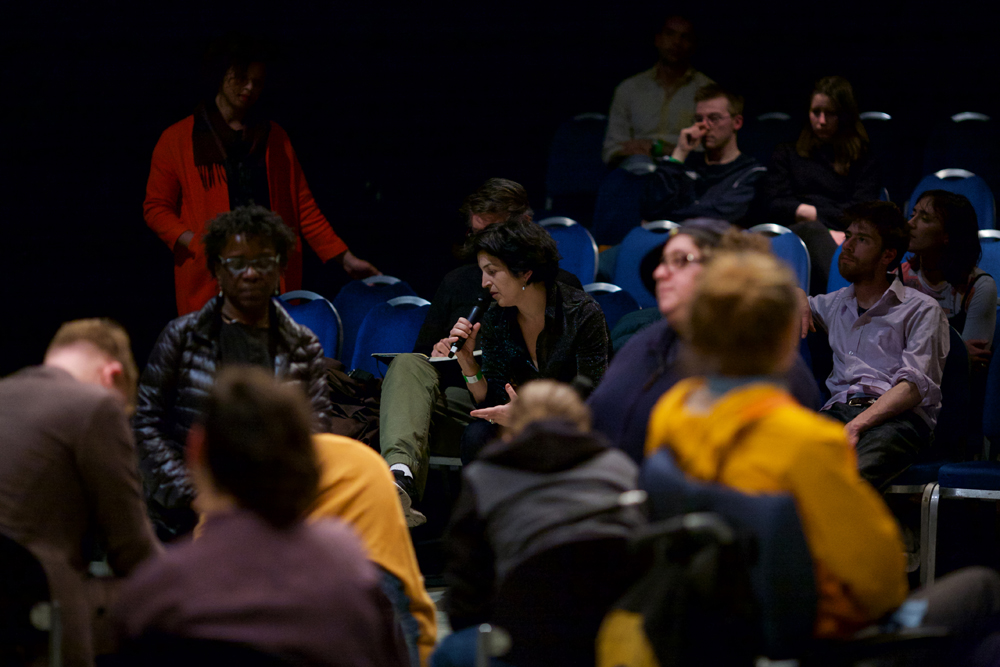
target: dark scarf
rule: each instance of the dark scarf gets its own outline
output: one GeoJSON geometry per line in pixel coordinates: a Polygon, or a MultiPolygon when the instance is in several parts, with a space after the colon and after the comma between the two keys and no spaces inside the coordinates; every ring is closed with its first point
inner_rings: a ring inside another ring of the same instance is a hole
{"type": "Polygon", "coordinates": [[[266,151],[271,122],[264,120],[249,120],[244,130],[234,130],[225,122],[215,103],[211,102],[199,104],[194,113],[194,124],[192,134],[194,161],[204,188],[208,190],[218,182],[227,182],[231,209],[251,203],[270,208],[266,166],[266,151]]]}

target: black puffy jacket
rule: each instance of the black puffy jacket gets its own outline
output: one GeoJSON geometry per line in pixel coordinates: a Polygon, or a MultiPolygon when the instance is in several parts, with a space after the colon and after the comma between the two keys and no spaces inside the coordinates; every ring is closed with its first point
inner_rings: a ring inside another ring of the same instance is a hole
{"type": "MultiPolygon", "coordinates": [[[[195,494],[184,461],[184,450],[188,431],[201,413],[202,404],[213,385],[220,356],[219,336],[221,327],[222,297],[214,297],[202,310],[172,320],[159,336],[140,380],[137,409],[133,421],[140,458],[140,466],[147,498],[160,507],[170,510],[188,508],[195,494]]],[[[277,331],[278,339],[275,343],[275,376],[281,380],[298,383],[310,399],[316,419],[313,428],[324,432],[329,422],[331,407],[323,366],[323,350],[315,335],[308,329],[295,323],[277,301],[272,301],[271,319],[273,331],[277,331]]]]}

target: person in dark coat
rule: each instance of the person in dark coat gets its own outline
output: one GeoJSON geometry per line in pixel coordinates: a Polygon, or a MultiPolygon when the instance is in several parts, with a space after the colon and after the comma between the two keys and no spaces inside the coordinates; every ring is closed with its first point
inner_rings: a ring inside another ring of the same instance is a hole
{"type": "Polygon", "coordinates": [[[312,402],[314,431],[326,431],[331,405],[323,368],[323,349],[312,331],[295,323],[272,295],[278,287],[280,274],[295,237],[276,214],[259,206],[246,206],[221,214],[210,223],[204,239],[208,267],[218,281],[221,293],[199,311],[173,320],[161,333],[140,381],[137,411],[134,420],[147,501],[160,536],[166,540],[189,532],[197,520],[190,507],[194,493],[184,461],[185,440],[221,367],[242,363],[268,369],[276,378],[299,385],[312,402]]]}
{"type": "Polygon", "coordinates": [[[766,168],[751,156],[739,152],[736,133],[743,127],[744,98],[713,83],[695,92],[695,124],[680,131],[680,141],[670,156],[657,160],[656,171],[648,180],[642,203],[642,215],[645,220],[667,219],[678,222],[694,218],[716,218],[736,224],[746,217],[766,168]]]}
{"type": "Polygon", "coordinates": [[[818,80],[810,96],[808,118],[796,143],[779,145],[773,154],[762,189],[762,200],[766,221],[788,227],[803,239],[809,251],[812,265],[812,287],[814,295],[825,293],[832,258],[846,228],[841,219],[847,208],[855,204],[879,199],[881,187],[881,174],[870,149],[868,136],[859,116],[858,106],[851,84],[841,76],[830,76],[818,80]]]}
{"type": "MultiPolygon", "coordinates": [[[[45,570],[52,599],[61,604],[64,664],[71,667],[93,666],[95,651],[102,648],[95,621],[100,600],[112,591],[114,581],[90,578],[87,564],[100,556],[91,549],[95,538],[103,546],[114,575],[127,576],[140,562],[161,550],[145,512],[135,450],[125,411],[134,406],[137,372],[126,332],[118,325],[107,320],[93,319],[65,323],[54,336],[41,366],[30,367],[0,381],[0,531],[35,554],[45,570]]],[[[0,646],[0,662],[4,662],[9,646],[0,646]]],[[[15,571],[3,575],[17,577],[15,571]]]]}
{"type": "MultiPolygon", "coordinates": [[[[619,495],[636,487],[638,468],[624,453],[608,447],[604,438],[590,432],[591,413],[571,386],[548,378],[523,384],[510,406],[502,437],[488,445],[476,460],[464,468],[462,490],[454,508],[446,539],[447,552],[445,610],[454,633],[444,640],[432,660],[432,667],[451,666],[472,639],[477,626],[492,619],[499,590],[517,567],[540,553],[570,544],[625,539],[645,520],[638,508],[617,506],[619,495]]],[[[593,634],[584,646],[556,646],[551,648],[568,664],[593,664],[593,634]]],[[[587,591],[538,590],[539,604],[547,596],[584,599],[582,606],[595,602],[602,582],[595,582],[587,591]]],[[[557,619],[547,619],[554,632],[561,632],[573,611],[568,610],[557,619]]],[[[607,580],[616,580],[618,573],[606,571],[607,580]]]]}

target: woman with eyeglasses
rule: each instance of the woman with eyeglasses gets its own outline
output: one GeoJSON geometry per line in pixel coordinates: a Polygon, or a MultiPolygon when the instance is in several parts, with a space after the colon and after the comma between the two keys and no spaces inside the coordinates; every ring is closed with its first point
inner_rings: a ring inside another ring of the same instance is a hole
{"type": "MultiPolygon", "coordinates": [[[[594,430],[600,432],[638,463],[642,463],[648,418],[656,401],[677,382],[691,374],[685,356],[679,333],[685,325],[693,296],[695,281],[717,252],[748,250],[769,253],[768,242],[764,237],[746,232],[720,220],[696,219],[687,222],[673,232],[665,245],[654,250],[643,261],[643,276],[651,275],[656,287],[646,285],[655,294],[659,311],[665,317],[640,331],[615,355],[601,384],[587,401],[594,417],[594,430]]],[[[801,404],[817,410],[821,404],[818,386],[809,369],[801,359],[797,359],[786,379],[792,394],[801,404]]]]}
{"type": "Polygon", "coordinates": [[[295,236],[277,214],[259,206],[244,206],[219,215],[210,222],[202,239],[209,272],[216,278],[220,292],[200,310],[171,321],[160,335],[141,378],[134,426],[150,513],[162,540],[189,532],[197,519],[190,506],[194,493],[185,464],[185,446],[188,432],[194,422],[221,366],[246,365],[263,367],[280,379],[298,384],[311,401],[314,415],[313,430],[325,431],[331,408],[323,367],[323,350],[314,333],[295,323],[272,296],[276,293],[289,252],[295,245],[295,236]]]}
{"type": "Polygon", "coordinates": [[[817,81],[810,96],[806,121],[796,142],[779,145],[772,156],[762,190],[766,221],[790,227],[807,244],[812,264],[812,289],[815,294],[825,293],[832,258],[843,235],[842,214],[850,205],[879,199],[882,185],[880,172],[870,150],[868,135],[860,119],[857,102],[851,84],[841,76],[828,76],[817,81]]]}

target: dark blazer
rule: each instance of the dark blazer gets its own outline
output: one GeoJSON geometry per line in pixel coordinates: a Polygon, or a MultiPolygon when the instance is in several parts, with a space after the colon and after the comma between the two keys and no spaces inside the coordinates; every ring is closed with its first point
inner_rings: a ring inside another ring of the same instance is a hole
{"type": "Polygon", "coordinates": [[[0,381],[0,531],[27,547],[44,565],[53,597],[60,602],[63,616],[65,665],[93,665],[91,625],[92,611],[87,596],[87,566],[92,554],[84,553],[83,544],[96,540],[106,547],[109,563],[116,575],[126,576],[142,561],[161,549],[155,540],[142,497],[131,430],[123,410],[115,396],[99,386],[79,382],[61,368],[44,366],[28,368],[0,381]]]}
{"type": "MultiPolygon", "coordinates": [[[[133,420],[147,498],[152,501],[155,517],[157,507],[169,510],[186,510],[195,495],[183,460],[187,433],[201,413],[201,406],[213,386],[219,363],[222,297],[215,297],[201,310],[170,321],[157,341],[140,380],[137,410],[133,420]]],[[[313,332],[293,321],[280,305],[272,301],[271,319],[274,336],[274,370],[276,378],[298,384],[311,400],[316,419],[315,430],[325,431],[328,425],[331,407],[324,368],[322,347],[313,332]]]]}
{"type": "Polygon", "coordinates": [[[611,351],[607,326],[602,310],[595,300],[583,291],[554,280],[547,288],[544,329],[537,336],[536,346],[537,370],[533,365],[517,320],[517,307],[501,307],[493,301],[483,318],[479,339],[482,351],[482,372],[488,383],[486,399],[478,407],[485,407],[506,404],[509,399],[504,385],[509,383],[516,388],[530,380],[541,378],[570,382],[578,375],[585,376],[597,387],[606,370],[611,351]]]}

